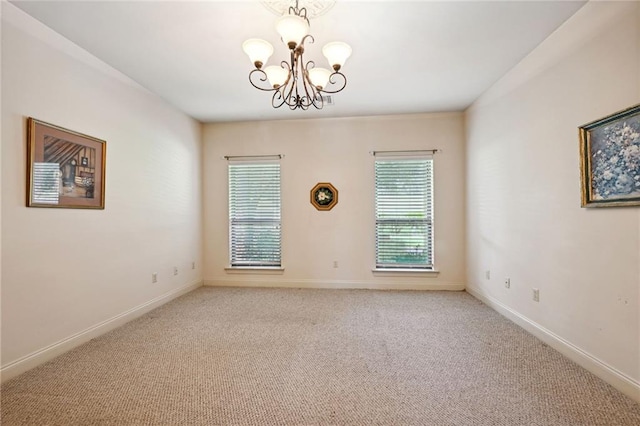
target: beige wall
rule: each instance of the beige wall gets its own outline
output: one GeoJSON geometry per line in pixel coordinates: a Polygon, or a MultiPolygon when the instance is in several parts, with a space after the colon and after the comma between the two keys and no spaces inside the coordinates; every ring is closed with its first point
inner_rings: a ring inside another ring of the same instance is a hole
{"type": "Polygon", "coordinates": [[[462,113],[453,113],[308,120],[209,124],[204,127],[204,232],[205,285],[264,285],[342,288],[420,288],[463,289],[465,281],[464,238],[464,162],[462,113]],[[435,261],[439,276],[411,274],[373,274],[375,250],[374,223],[374,158],[369,152],[373,150],[432,149],[443,149],[434,157],[435,179],[435,261]],[[226,155],[258,155],[262,154],[284,154],[281,164],[283,239],[282,245],[284,273],[280,275],[260,273],[231,273],[224,271],[228,264],[228,240],[227,163],[222,157],[226,155]],[[311,188],[318,182],[330,182],[339,190],[339,202],[330,212],[317,211],[309,202],[311,188]],[[332,266],[338,261],[338,269],[332,266]]]}
{"type": "Polygon", "coordinates": [[[474,104],[467,112],[467,215],[468,289],[580,363],[640,400],[640,209],[636,207],[591,209],[580,208],[580,188],[578,126],[592,121],[640,102],[640,3],[595,2],[587,4],[474,104]],[[540,303],[532,301],[532,288],[540,288],[540,303]],[[506,289],[502,281],[511,277],[511,289],[506,289]],[[487,270],[491,270],[491,279],[484,277],[487,270]]]}
{"type": "Polygon", "coordinates": [[[201,283],[201,125],[186,116],[3,0],[2,6],[2,379],[8,378],[179,293],[201,283]],[[106,210],[25,208],[26,120],[29,116],[107,140],[106,210]],[[159,273],[158,283],[151,284],[151,272],[159,273]],[[173,265],[179,267],[179,276],[172,276],[173,265]],[[191,261],[197,261],[197,270],[191,270],[191,261]]]}

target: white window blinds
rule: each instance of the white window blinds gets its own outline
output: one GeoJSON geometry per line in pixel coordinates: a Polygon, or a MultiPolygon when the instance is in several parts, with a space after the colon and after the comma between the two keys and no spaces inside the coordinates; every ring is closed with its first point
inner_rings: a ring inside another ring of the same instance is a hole
{"type": "Polygon", "coordinates": [[[280,181],[280,164],[276,162],[229,162],[229,206],[230,246],[230,263],[232,267],[252,266],[256,267],[265,266],[270,267],[281,266],[281,204],[280,181]]]}
{"type": "Polygon", "coordinates": [[[433,269],[433,160],[429,158],[393,158],[375,160],[376,242],[376,268],[387,269],[399,268],[406,269],[433,269]]]}

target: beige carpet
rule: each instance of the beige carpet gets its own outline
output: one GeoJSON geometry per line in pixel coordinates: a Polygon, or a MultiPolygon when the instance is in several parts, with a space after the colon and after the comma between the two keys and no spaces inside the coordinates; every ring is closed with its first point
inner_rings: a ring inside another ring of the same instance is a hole
{"type": "Polygon", "coordinates": [[[401,425],[640,425],[640,406],[505,319],[464,292],[397,292],[385,291],[201,288],[11,381],[2,386],[2,425],[401,425]]]}

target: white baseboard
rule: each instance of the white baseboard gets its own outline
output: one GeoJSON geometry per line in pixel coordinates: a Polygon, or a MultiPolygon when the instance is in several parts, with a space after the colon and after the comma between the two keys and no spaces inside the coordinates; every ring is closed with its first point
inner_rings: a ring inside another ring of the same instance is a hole
{"type": "Polygon", "coordinates": [[[518,325],[574,362],[597,376],[636,401],[640,402],[640,383],[556,334],[493,298],[484,294],[478,289],[467,286],[466,291],[470,294],[518,325]]]}
{"type": "Polygon", "coordinates": [[[203,285],[202,281],[198,280],[163,294],[149,301],[86,329],[71,336],[20,358],[4,366],[0,369],[1,381],[4,382],[46,362],[92,339],[108,332],[166,303],[203,285]]]}
{"type": "Polygon", "coordinates": [[[465,285],[461,283],[435,283],[429,279],[423,279],[412,281],[407,280],[403,281],[388,279],[381,281],[333,280],[290,279],[274,278],[269,276],[253,277],[249,277],[245,275],[240,277],[222,277],[204,281],[204,286],[231,287],[250,287],[295,288],[336,289],[364,289],[387,290],[434,290],[461,291],[465,289],[465,285]]]}

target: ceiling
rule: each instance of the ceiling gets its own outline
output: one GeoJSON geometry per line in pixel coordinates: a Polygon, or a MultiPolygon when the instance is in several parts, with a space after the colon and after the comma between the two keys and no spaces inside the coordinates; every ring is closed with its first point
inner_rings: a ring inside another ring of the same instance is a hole
{"type": "Polygon", "coordinates": [[[241,47],[244,40],[255,37],[268,40],[276,48],[269,64],[275,64],[289,57],[274,28],[277,17],[259,1],[50,1],[11,1],[18,7],[194,118],[204,122],[332,117],[463,110],[581,7],[585,1],[358,1],[340,0],[327,12],[311,20],[311,32],[317,43],[306,46],[305,58],[328,67],[321,53],[322,46],[331,41],[345,41],[353,47],[353,53],[342,69],[348,80],[346,89],[334,96],[335,103],[320,110],[298,111],[271,108],[271,94],[253,89],[248,80],[248,74],[253,67],[241,47]]]}

